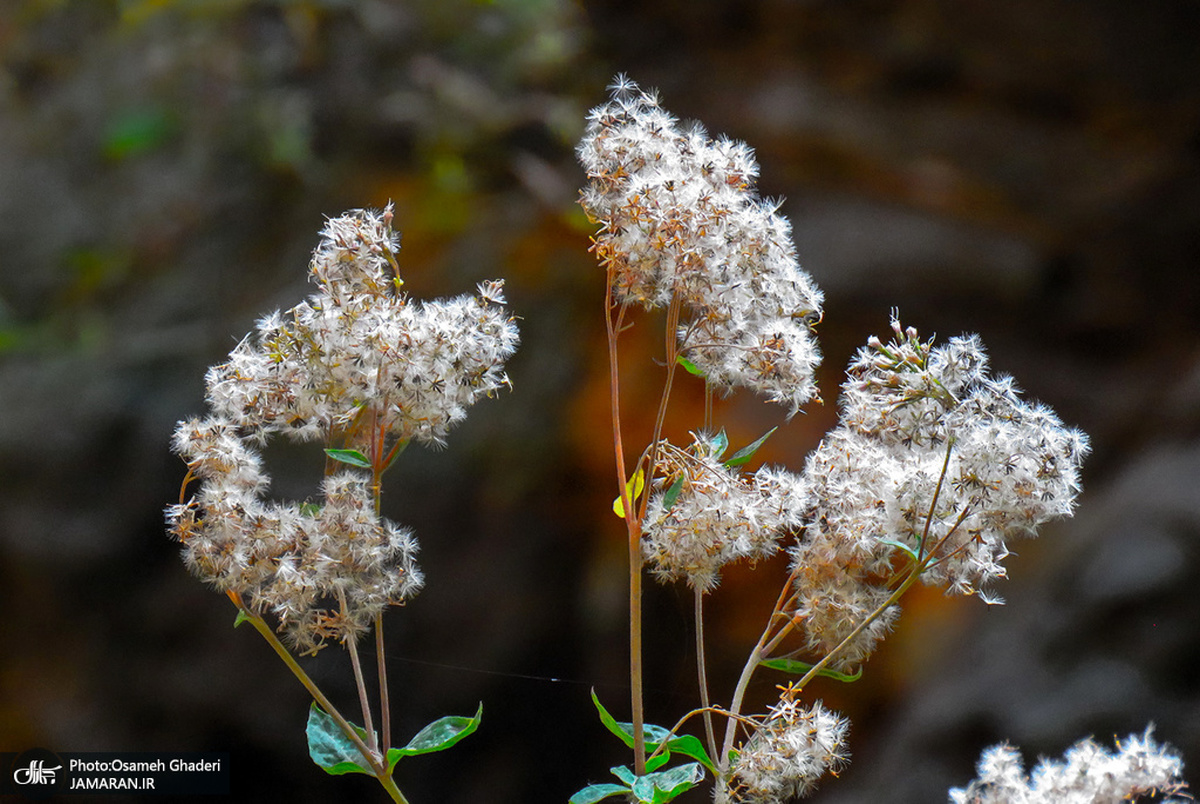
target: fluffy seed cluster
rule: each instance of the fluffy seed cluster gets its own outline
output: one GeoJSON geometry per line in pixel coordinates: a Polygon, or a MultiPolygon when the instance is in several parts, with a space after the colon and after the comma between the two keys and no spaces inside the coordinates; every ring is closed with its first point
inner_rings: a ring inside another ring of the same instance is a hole
{"type": "Polygon", "coordinates": [[[402,296],[395,254],[399,246],[390,207],[380,212],[356,210],[328,222],[310,265],[318,293],[290,310],[268,316],[207,377],[209,415],[179,422],[172,444],[200,485],[192,498],[166,509],[169,531],[183,546],[185,560],[192,572],[219,589],[237,592],[257,612],[273,611],[294,645],[307,653],[331,639],[354,638],[388,605],[400,604],[419,590],[423,581],[415,563],[416,543],[410,532],[379,516],[371,475],[347,468],[324,478],[321,503],[287,504],[262,499],[270,483],[256,448],[278,432],[294,440],[319,440],[378,456],[388,439],[399,447],[413,439],[437,445],[473,402],[509,384],[502,367],[519,342],[516,327],[505,310],[499,281],[480,285],[480,296],[421,304],[402,296]]]}
{"type": "Polygon", "coordinates": [[[787,804],[812,792],[822,776],[829,772],[836,773],[846,764],[849,755],[845,745],[848,732],[848,720],[826,709],[819,700],[806,709],[794,700],[784,700],[773,708],[765,721],[743,746],[733,766],[725,793],[726,800],[746,804],[787,804]]]}
{"type": "Polygon", "coordinates": [[[797,486],[799,479],[782,471],[764,468],[752,476],[745,476],[721,461],[722,440],[699,434],[690,449],[683,449],[664,441],[658,447],[655,474],[660,487],[649,504],[643,528],[642,548],[646,559],[661,580],[668,581],[684,578],[692,587],[708,592],[718,584],[720,567],[743,558],[756,559],[773,554],[788,527],[797,524],[795,516],[801,496],[797,486]]]}
{"type": "Polygon", "coordinates": [[[797,263],[788,219],[778,214],[778,204],[758,198],[753,186],[759,168],[748,145],[724,138],[712,142],[701,128],[681,129],[655,96],[620,76],[611,88],[610,101],[592,111],[577,154],[590,179],[580,201],[590,218],[601,225],[593,247],[610,276],[615,300],[650,307],[666,306],[676,298],[691,314],[679,327],[679,343],[683,352],[717,388],[748,387],[794,411],[817,394],[812,375],[821,358],[810,328],[821,316],[822,295],[797,263]]]}
{"type": "Polygon", "coordinates": [[[449,429],[464,418],[468,407],[509,384],[503,365],[519,344],[516,326],[505,308],[501,281],[481,283],[478,295],[421,303],[402,295],[395,255],[400,241],[391,228],[391,207],[380,213],[359,210],[328,221],[309,269],[319,292],[285,313],[273,313],[259,321],[256,336],[242,341],[224,364],[212,367],[206,378],[212,411],[263,436],[282,431],[301,440],[328,440],[332,434],[344,432],[371,418],[371,426],[402,439],[441,444],[449,429]]]}
{"type": "MultiPolygon", "coordinates": [[[[957,594],[977,593],[986,582],[1003,576],[1007,540],[1033,536],[1043,522],[1071,514],[1079,488],[1079,465],[1089,448],[1084,434],[1065,427],[1050,409],[1022,401],[1010,377],[990,378],[986,357],[976,336],[956,338],[936,348],[893,320],[894,339],[888,345],[873,337],[851,364],[843,391],[839,424],[810,457],[804,470],[811,501],[804,515],[805,532],[792,551],[799,614],[804,618],[810,648],[822,655],[840,642],[891,594],[888,582],[900,562],[929,559],[921,579],[957,594]]],[[[871,653],[898,613],[894,606],[855,639],[834,661],[842,670],[854,666],[871,653]]]]}
{"type": "Polygon", "coordinates": [[[1126,740],[1117,742],[1116,751],[1109,750],[1089,738],[1081,741],[1068,750],[1061,761],[1043,759],[1028,777],[1024,772],[1021,756],[1016,749],[1006,744],[994,746],[983,754],[977,766],[978,778],[965,787],[949,790],[950,804],[1120,804],[1150,796],[1168,804],[1180,804],[1191,799],[1182,780],[1183,761],[1167,746],[1156,743],[1152,736],[1153,728],[1149,727],[1142,735],[1130,735],[1126,740]]]}

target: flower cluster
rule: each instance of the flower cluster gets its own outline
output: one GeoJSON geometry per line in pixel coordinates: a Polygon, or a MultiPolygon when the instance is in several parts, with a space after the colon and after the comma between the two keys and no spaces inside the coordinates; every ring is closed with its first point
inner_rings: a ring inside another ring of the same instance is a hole
{"type": "Polygon", "coordinates": [[[777,213],[778,204],[758,198],[752,185],[759,169],[747,144],[722,138],[714,143],[701,128],[681,129],[653,95],[620,77],[607,103],[593,110],[577,154],[590,179],[580,201],[590,218],[601,225],[593,247],[609,274],[615,300],[649,307],[666,306],[676,299],[692,313],[679,327],[679,347],[716,388],[748,387],[795,411],[817,394],[812,375],[821,358],[810,329],[821,316],[822,295],[797,263],[788,220],[777,213]]]}
{"type": "Polygon", "coordinates": [[[366,423],[397,438],[441,444],[449,428],[463,419],[469,406],[509,384],[502,366],[518,345],[517,329],[505,308],[501,281],[481,283],[478,296],[424,303],[415,302],[399,292],[400,281],[394,255],[398,247],[389,208],[380,213],[357,211],[329,221],[311,264],[311,274],[320,291],[285,313],[273,313],[258,322],[257,338],[243,340],[225,363],[211,368],[206,379],[213,411],[257,432],[260,437],[285,430],[292,438],[325,440],[366,423]]]}
{"type": "Polygon", "coordinates": [[[287,312],[270,314],[258,323],[256,337],[243,339],[226,362],[210,369],[207,376],[209,415],[179,423],[172,442],[200,486],[193,497],[166,509],[170,533],[183,545],[185,561],[194,573],[220,590],[236,592],[255,612],[273,611],[295,645],[303,651],[316,650],[328,639],[353,638],[387,606],[401,603],[420,589],[423,580],[415,564],[416,543],[410,532],[379,516],[376,477],[347,468],[324,478],[321,504],[285,504],[262,499],[269,483],[256,448],[277,432],[295,440],[318,439],[359,451],[379,472],[388,437],[397,449],[413,438],[438,445],[471,404],[509,384],[502,368],[518,343],[517,329],[504,309],[500,283],[484,283],[479,297],[419,304],[401,295],[390,207],[382,212],[354,211],[328,222],[310,267],[319,292],[287,312]]]}
{"type": "Polygon", "coordinates": [[[984,753],[977,766],[978,778],[964,788],[953,789],[948,793],[951,804],[1118,804],[1151,796],[1168,803],[1190,801],[1181,778],[1183,762],[1168,746],[1158,745],[1152,737],[1152,726],[1141,735],[1130,735],[1123,743],[1118,740],[1115,752],[1102,747],[1090,738],[1081,741],[1066,752],[1062,761],[1042,759],[1029,777],[1025,774],[1019,752],[1007,744],[993,746],[984,753]]]}
{"type": "Polygon", "coordinates": [[[849,759],[845,744],[848,731],[848,720],[826,709],[819,700],[807,709],[794,700],[784,700],[772,708],[768,717],[741,749],[732,768],[725,796],[726,800],[748,804],[785,804],[813,792],[820,778],[828,772],[837,773],[849,759]]]}
{"type": "Polygon", "coordinates": [[[661,488],[651,500],[643,527],[643,553],[657,575],[664,580],[686,579],[692,587],[708,592],[718,584],[720,567],[743,558],[757,559],[774,553],[787,527],[798,524],[794,518],[800,496],[797,486],[799,479],[779,470],[763,469],[750,478],[741,475],[721,459],[723,440],[700,435],[686,451],[665,441],[658,445],[655,473],[661,488]]]}
{"type": "MultiPolygon", "coordinates": [[[[897,561],[923,563],[922,580],[960,594],[977,593],[986,582],[1003,576],[1008,539],[1033,536],[1044,521],[1071,514],[1079,488],[1078,466],[1089,449],[1084,434],[1064,427],[1051,410],[1022,401],[1010,377],[990,378],[986,358],[977,337],[956,338],[936,348],[893,320],[894,340],[886,345],[874,337],[851,364],[844,387],[839,424],[809,458],[805,471],[810,497],[803,536],[792,550],[799,613],[804,619],[809,648],[824,656],[888,599],[897,561]]],[[[835,667],[850,668],[867,656],[898,614],[893,606],[853,640],[835,659],[835,667]]]]}

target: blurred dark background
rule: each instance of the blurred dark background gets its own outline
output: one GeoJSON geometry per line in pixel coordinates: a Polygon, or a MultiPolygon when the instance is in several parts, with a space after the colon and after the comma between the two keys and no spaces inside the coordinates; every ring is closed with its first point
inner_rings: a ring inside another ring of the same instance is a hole
{"type": "MultiPolygon", "coordinates": [[[[1078,516],[1015,548],[1003,608],[919,591],[908,602],[899,627],[856,685],[814,684],[812,692],[852,717],[852,766],[817,792],[817,802],[944,802],[947,787],[967,783],[982,748],[1009,739],[1032,761],[1092,733],[1104,743],[1148,724],[1200,766],[1200,359],[1200,7],[1194,1],[1016,0],[1004,4],[937,1],[581,2],[558,0],[0,2],[0,658],[0,749],[232,751],[237,801],[386,800],[372,779],[326,777],[305,755],[306,693],[250,629],[233,630],[234,607],[187,574],[161,522],[185,472],[167,445],[175,421],[203,411],[203,375],[269,310],[293,305],[307,293],[305,268],[324,216],[395,200],[406,287],[421,298],[467,292],[481,279],[504,276],[525,344],[509,365],[515,392],[477,406],[443,452],[409,449],[385,486],[385,513],[417,530],[428,588],[388,620],[393,713],[401,740],[438,716],[486,706],[481,731],[447,753],[403,760],[397,778],[413,802],[559,802],[628,757],[596,720],[588,690],[628,717],[622,528],[609,512],[613,489],[600,271],[587,252],[589,227],[573,202],[583,178],[571,151],[614,72],[661,89],[667,108],[757,149],[763,195],[784,196],[801,260],[825,291],[823,404],[785,424],[760,454],[796,469],[833,420],[841,372],[856,346],[885,331],[891,307],[925,334],[981,333],[995,366],[1094,439],[1078,516]]],[[[647,604],[649,719],[668,724],[695,704],[688,592],[651,584],[647,604]]],[[[713,696],[724,701],[783,579],[782,563],[731,571],[709,605],[713,696]]],[[[315,491],[319,461],[302,450],[269,451],[274,495],[299,499],[315,491]]],[[[736,445],[782,422],[782,411],[742,395],[718,410],[736,445]]],[[[311,662],[312,674],[353,712],[347,660],[333,647],[311,662]]],[[[661,368],[626,362],[629,421],[656,398],[661,368]]],[[[698,424],[687,386],[668,429],[680,441],[698,424]]],[[[750,697],[765,706],[780,679],[761,673],[750,697]]],[[[656,342],[656,320],[645,318],[637,331],[656,342]]]]}

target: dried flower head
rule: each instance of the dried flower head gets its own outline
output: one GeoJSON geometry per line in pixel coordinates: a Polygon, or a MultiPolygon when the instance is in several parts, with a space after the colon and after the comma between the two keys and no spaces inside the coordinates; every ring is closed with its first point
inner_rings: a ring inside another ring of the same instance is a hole
{"type": "Polygon", "coordinates": [[[740,750],[735,761],[727,784],[726,797],[729,801],[747,804],[786,804],[813,791],[821,777],[830,772],[836,774],[847,762],[849,756],[845,746],[849,725],[846,719],[828,710],[818,701],[806,709],[794,700],[784,700],[771,709],[769,715],[740,750]]]}
{"type": "Polygon", "coordinates": [[[166,509],[170,532],[184,547],[185,561],[194,573],[221,590],[236,591],[255,612],[273,611],[295,645],[304,651],[315,650],[328,639],[354,638],[388,605],[398,605],[421,589],[422,577],[415,564],[416,543],[410,532],[380,517],[370,474],[347,468],[324,479],[320,504],[283,504],[261,498],[269,484],[256,448],[277,432],[295,440],[319,439],[378,456],[387,436],[401,446],[413,438],[438,445],[471,404],[509,384],[502,367],[519,342],[515,325],[504,309],[500,282],[484,283],[479,297],[417,304],[401,294],[390,206],[382,212],[354,211],[329,221],[310,265],[318,291],[306,302],[259,320],[256,334],[239,343],[226,362],[210,369],[207,376],[209,416],[179,423],[172,444],[200,483],[194,497],[166,509]]]}
{"type": "Polygon", "coordinates": [[[609,102],[593,110],[577,153],[590,178],[580,202],[591,219],[601,225],[593,247],[610,276],[615,300],[652,307],[667,306],[674,298],[691,313],[678,330],[680,348],[717,388],[748,387],[790,408],[792,413],[817,394],[812,375],[821,358],[810,328],[821,316],[822,294],[798,265],[787,219],[778,214],[778,204],[758,198],[753,185],[759,168],[748,145],[727,139],[711,141],[700,127],[681,129],[654,96],[621,76],[613,86],[609,102]]]}
{"type": "MultiPolygon", "coordinates": [[[[894,340],[886,345],[874,337],[851,364],[843,389],[840,423],[810,457],[804,471],[811,496],[803,536],[792,550],[799,613],[804,619],[810,648],[824,654],[844,640],[889,594],[888,583],[898,565],[913,557],[930,558],[920,578],[958,594],[977,593],[986,582],[1003,577],[1008,540],[1036,535],[1037,528],[1050,519],[1071,515],[1079,488],[1079,465],[1089,448],[1083,433],[1065,427],[1050,409],[1022,401],[1010,377],[990,378],[983,349],[976,337],[955,338],[936,348],[893,320],[894,340]]],[[[896,617],[895,607],[859,635],[834,661],[844,670],[865,658],[896,617]]]]}
{"type": "Polygon", "coordinates": [[[660,488],[650,502],[643,528],[643,553],[660,580],[686,579],[691,586],[708,592],[719,583],[719,568],[742,558],[755,559],[774,554],[787,526],[794,525],[799,478],[778,470],[763,469],[748,478],[721,461],[716,438],[696,434],[691,448],[683,449],[664,441],[658,446],[655,472],[660,488]]]}
{"type": "Polygon", "coordinates": [[[1182,780],[1183,761],[1170,747],[1156,743],[1151,725],[1142,735],[1132,735],[1116,744],[1117,751],[1110,751],[1089,738],[1081,741],[1068,750],[1061,761],[1042,759],[1029,777],[1025,774],[1019,751],[1006,744],[996,745],[984,752],[977,766],[978,777],[964,788],[955,788],[948,792],[951,804],[1119,804],[1152,796],[1164,802],[1180,804],[1191,799],[1182,780]]]}

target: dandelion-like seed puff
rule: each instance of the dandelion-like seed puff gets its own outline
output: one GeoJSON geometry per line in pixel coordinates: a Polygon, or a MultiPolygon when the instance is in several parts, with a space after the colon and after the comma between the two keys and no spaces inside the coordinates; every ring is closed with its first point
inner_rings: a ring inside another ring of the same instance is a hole
{"type": "Polygon", "coordinates": [[[190,571],[220,590],[237,592],[255,612],[273,611],[294,645],[303,652],[316,650],[328,639],[355,638],[383,609],[412,597],[424,583],[415,562],[417,544],[411,533],[378,515],[371,473],[346,467],[324,478],[322,503],[301,505],[263,500],[269,482],[256,449],[275,434],[368,450],[389,440],[400,445],[415,440],[438,446],[476,401],[510,385],[503,365],[519,344],[517,329],[504,304],[502,281],[481,283],[479,295],[422,303],[401,294],[396,254],[399,248],[390,206],[382,211],[357,210],[328,221],[309,268],[318,292],[288,311],[265,316],[223,363],[211,368],[206,376],[208,416],[179,422],[172,444],[200,485],[191,498],[167,509],[168,530],[181,544],[190,571]]]}
{"type": "MultiPolygon", "coordinates": [[[[976,336],[954,338],[939,348],[893,320],[894,338],[889,344],[873,337],[850,365],[841,400],[840,423],[809,458],[804,474],[810,499],[803,534],[791,551],[798,599],[797,613],[804,620],[809,649],[821,656],[835,647],[890,596],[888,581],[901,554],[933,557],[920,579],[958,594],[975,594],[997,603],[982,587],[1003,575],[1008,540],[1032,537],[1046,521],[1071,515],[1080,488],[1078,467],[1090,448],[1083,432],[1065,427],[1050,409],[1022,400],[1010,377],[989,377],[986,356],[976,336]]],[[[892,605],[836,656],[833,666],[847,670],[864,660],[893,623],[899,610],[892,605]]]]}
{"type": "Polygon", "coordinates": [[[759,168],[747,144],[723,138],[713,142],[699,126],[683,130],[652,93],[644,92],[632,82],[619,77],[607,103],[592,110],[577,154],[590,179],[579,201],[591,219],[601,225],[593,249],[610,274],[615,300],[650,307],[668,306],[674,297],[692,313],[679,329],[679,347],[716,388],[746,387],[788,407],[791,414],[817,395],[812,375],[821,358],[810,328],[821,316],[822,293],[798,265],[788,220],[778,213],[778,203],[758,198],[753,183],[759,168]]]}

